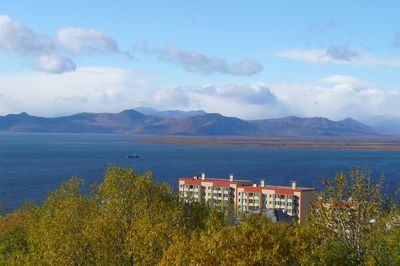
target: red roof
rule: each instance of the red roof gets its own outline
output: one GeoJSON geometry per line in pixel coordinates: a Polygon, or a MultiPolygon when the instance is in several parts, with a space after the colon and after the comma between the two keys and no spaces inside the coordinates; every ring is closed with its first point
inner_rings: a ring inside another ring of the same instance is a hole
{"type": "MultiPolygon", "coordinates": [[[[293,195],[295,191],[296,192],[313,191],[316,189],[312,188],[301,188],[292,189],[291,187],[277,186],[267,186],[263,187],[257,186],[258,187],[250,186],[245,186],[241,185],[237,187],[242,189],[243,187],[244,191],[251,192],[256,192],[261,193],[262,189],[275,190],[275,194],[280,194],[293,195]]],[[[209,179],[204,180],[200,179],[186,178],[179,178],[179,180],[181,180],[185,181],[185,184],[197,185],[201,185],[201,182],[208,182],[213,183],[213,186],[230,187],[230,185],[234,184],[238,185],[238,183],[242,183],[240,181],[236,181],[209,179]]]]}
{"type": "Polygon", "coordinates": [[[254,192],[261,193],[263,188],[264,187],[260,187],[246,186],[240,186],[237,188],[242,188],[245,190],[243,191],[250,192],[254,192]]]}
{"type": "Polygon", "coordinates": [[[237,184],[237,182],[233,181],[233,182],[228,180],[224,181],[223,180],[219,180],[205,179],[207,180],[188,178],[179,178],[179,180],[181,180],[185,181],[185,184],[199,185],[203,182],[208,182],[213,183],[213,187],[214,186],[228,187],[233,184],[237,184]]]}

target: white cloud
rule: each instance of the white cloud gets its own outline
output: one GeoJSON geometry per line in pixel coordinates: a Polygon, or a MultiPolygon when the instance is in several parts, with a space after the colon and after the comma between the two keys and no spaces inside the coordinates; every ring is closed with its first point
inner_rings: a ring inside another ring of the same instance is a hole
{"type": "Polygon", "coordinates": [[[115,40],[111,38],[104,33],[96,30],[73,27],[63,28],[58,31],[56,38],[49,37],[36,32],[27,26],[18,21],[16,21],[5,15],[0,15],[0,49],[19,56],[28,60],[32,68],[39,71],[50,73],[60,73],[72,71],[76,69],[75,63],[71,57],[75,56],[90,55],[98,53],[121,53],[130,56],[128,53],[120,51],[115,40]]]}
{"type": "Polygon", "coordinates": [[[350,76],[332,75],[313,82],[302,84],[287,83],[283,84],[267,84],[260,82],[245,84],[201,85],[181,86],[167,89],[168,93],[168,99],[185,99],[181,101],[164,101],[166,98],[159,97],[150,101],[153,106],[160,107],[164,109],[175,108],[187,110],[194,109],[203,109],[209,112],[217,112],[227,115],[250,119],[277,117],[293,115],[306,117],[321,116],[337,120],[349,117],[361,119],[382,114],[397,114],[400,110],[398,104],[400,100],[400,90],[385,91],[370,83],[350,76]]]}
{"type": "Polygon", "coordinates": [[[295,114],[302,116],[322,116],[334,119],[342,119],[347,117],[351,117],[359,119],[384,113],[393,113],[398,111],[398,106],[392,103],[394,97],[400,100],[398,91],[387,91],[380,89],[369,82],[361,81],[353,77],[337,75],[329,76],[310,84],[280,84],[271,86],[271,90],[275,93],[280,100],[293,108],[295,114]]]}
{"type": "Polygon", "coordinates": [[[60,73],[64,72],[75,71],[76,67],[74,62],[70,59],[61,56],[55,53],[53,54],[43,54],[34,58],[32,62],[33,67],[37,70],[50,73],[60,73]]]}
{"type": "Polygon", "coordinates": [[[284,50],[276,52],[275,55],[279,57],[284,58],[308,62],[317,63],[339,64],[358,65],[376,65],[394,67],[400,67],[400,58],[382,58],[366,52],[360,48],[352,48],[345,46],[331,46],[326,49],[306,49],[300,48],[284,50]]]}
{"type": "Polygon", "coordinates": [[[221,73],[239,76],[250,76],[259,73],[263,68],[261,64],[254,60],[246,58],[236,63],[229,63],[224,58],[213,57],[194,51],[186,50],[172,45],[168,45],[163,48],[151,48],[145,43],[139,43],[134,46],[136,51],[140,51],[144,53],[156,55],[161,61],[169,62],[180,66],[190,72],[196,72],[207,75],[215,73],[221,73]]]}
{"type": "Polygon", "coordinates": [[[164,88],[160,89],[153,99],[152,106],[156,106],[163,109],[174,108],[186,110],[203,109],[209,112],[215,112],[227,115],[245,118],[253,118],[277,116],[284,115],[287,110],[285,104],[281,103],[268,87],[260,83],[254,83],[250,84],[198,85],[192,85],[164,88]],[[177,100],[172,102],[171,99],[177,100]]]}
{"type": "Polygon", "coordinates": [[[25,56],[47,53],[48,52],[54,52],[55,49],[53,41],[49,38],[45,36],[39,34],[35,32],[21,23],[13,20],[9,17],[4,15],[0,15],[0,47],[6,51],[11,52],[25,56]]]}
{"type": "Polygon", "coordinates": [[[37,70],[53,73],[58,73],[75,70],[75,65],[72,60],[61,55],[56,49],[54,41],[48,37],[37,33],[28,27],[17,21],[12,20],[10,17],[4,15],[0,15],[0,48],[8,52],[27,58],[30,62],[33,68],[37,70]]]}
{"type": "Polygon", "coordinates": [[[69,52],[75,55],[81,55],[97,53],[115,53],[119,52],[118,46],[115,40],[109,37],[103,32],[90,29],[86,29],[74,27],[61,28],[63,29],[58,30],[57,35],[57,41],[59,45],[60,45],[69,52]]]}
{"type": "Polygon", "coordinates": [[[147,106],[151,107],[155,105],[160,108],[165,108],[167,109],[173,107],[171,106],[185,109],[189,107],[190,109],[191,105],[191,96],[188,92],[183,89],[179,87],[174,87],[176,88],[162,88],[160,89],[155,93],[153,98],[154,102],[147,106]]]}
{"type": "Polygon", "coordinates": [[[136,106],[149,104],[148,100],[153,95],[154,91],[153,78],[150,74],[134,70],[118,68],[110,68],[91,67],[87,68],[79,68],[74,72],[70,72],[59,75],[49,75],[38,72],[34,73],[15,76],[0,76],[0,92],[3,96],[0,100],[0,114],[17,113],[24,111],[35,115],[52,116],[69,114],[86,111],[91,112],[116,112],[136,106]],[[7,101],[9,104],[2,104],[7,101]]]}
{"type": "Polygon", "coordinates": [[[41,73],[33,73],[16,76],[0,77],[0,114],[17,113],[24,111],[35,115],[52,116],[70,114],[81,112],[117,112],[137,106],[146,106],[158,109],[179,109],[184,110],[203,109],[208,112],[217,112],[225,115],[251,119],[278,117],[296,115],[305,117],[316,116],[322,116],[332,119],[342,119],[348,117],[359,119],[385,114],[397,115],[400,110],[400,90],[384,90],[369,82],[360,80],[350,76],[336,75],[328,76],[312,82],[301,84],[288,83],[274,84],[269,84],[261,82],[229,84],[196,84],[171,87],[160,86],[151,74],[129,69],[91,67],[89,68],[79,68],[74,72],[70,72],[59,75],[49,75],[41,73]]]}

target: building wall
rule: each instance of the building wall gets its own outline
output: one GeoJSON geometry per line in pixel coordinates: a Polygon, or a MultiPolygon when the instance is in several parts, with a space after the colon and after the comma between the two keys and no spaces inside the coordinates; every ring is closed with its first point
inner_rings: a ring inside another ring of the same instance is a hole
{"type": "Polygon", "coordinates": [[[232,204],[238,212],[249,212],[257,210],[270,209],[277,209],[286,213],[290,216],[298,218],[300,223],[304,222],[306,213],[313,199],[314,189],[301,189],[290,187],[278,187],[268,186],[262,187],[249,183],[241,183],[233,181],[215,180],[203,180],[186,178],[188,179],[179,179],[179,192],[182,198],[189,201],[208,203],[217,206],[227,206],[232,204]]]}
{"type": "Polygon", "coordinates": [[[309,210],[310,210],[311,204],[314,199],[314,191],[302,191],[300,199],[301,199],[300,218],[300,222],[303,223],[305,222],[306,215],[309,210]]]}

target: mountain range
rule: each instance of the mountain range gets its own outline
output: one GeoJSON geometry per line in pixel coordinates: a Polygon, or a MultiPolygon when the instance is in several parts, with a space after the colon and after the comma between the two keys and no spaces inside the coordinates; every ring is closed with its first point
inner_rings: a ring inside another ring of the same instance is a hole
{"type": "Polygon", "coordinates": [[[321,117],[302,118],[293,116],[274,119],[250,120],[244,120],[234,117],[229,117],[214,113],[207,113],[201,110],[188,112],[176,110],[168,111],[159,111],[142,107],[135,110],[127,110],[117,113],[79,113],[74,115],[50,118],[33,116],[26,113],[12,114],[0,117],[0,131],[7,132],[53,132],[76,133],[124,133],[154,135],[182,135],[205,136],[221,136],[225,135],[236,136],[271,136],[294,137],[367,137],[379,136],[383,134],[374,127],[368,126],[350,118],[338,121],[334,121],[321,117]]]}
{"type": "Polygon", "coordinates": [[[180,119],[195,116],[207,114],[205,111],[201,110],[189,111],[171,110],[161,111],[146,107],[137,107],[133,110],[135,110],[144,114],[149,115],[155,116],[163,118],[171,118],[180,119]]]}
{"type": "Polygon", "coordinates": [[[400,117],[398,117],[391,115],[379,115],[381,116],[377,116],[367,119],[366,119],[361,122],[372,127],[376,128],[377,132],[393,135],[400,135],[400,117]]]}

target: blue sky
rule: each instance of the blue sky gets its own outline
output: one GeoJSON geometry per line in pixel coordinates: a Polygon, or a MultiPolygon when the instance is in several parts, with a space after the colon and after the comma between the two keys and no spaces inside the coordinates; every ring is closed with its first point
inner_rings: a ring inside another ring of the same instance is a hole
{"type": "Polygon", "coordinates": [[[361,119],[384,114],[394,116],[400,111],[397,104],[400,99],[400,20],[398,16],[400,2],[396,1],[323,1],[187,1],[0,1],[0,114],[26,112],[38,115],[56,116],[85,111],[107,111],[114,112],[143,105],[160,109],[201,109],[249,119],[290,115],[309,116],[325,116],[332,119],[341,119],[349,116],[361,119]]]}

